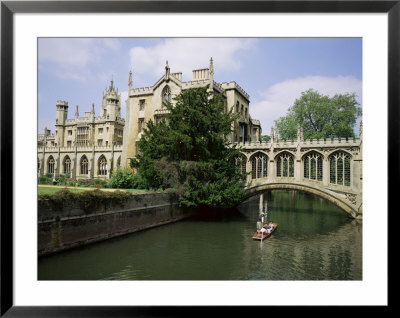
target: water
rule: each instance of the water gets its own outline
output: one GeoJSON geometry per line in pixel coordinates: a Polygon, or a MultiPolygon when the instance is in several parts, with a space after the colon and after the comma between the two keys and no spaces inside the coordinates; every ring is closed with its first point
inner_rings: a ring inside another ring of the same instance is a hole
{"type": "Polygon", "coordinates": [[[278,230],[262,242],[252,240],[259,211],[259,195],[244,202],[236,210],[224,211],[222,216],[210,215],[206,217],[187,220],[132,234],[58,254],[40,258],[38,264],[38,280],[45,280],[362,280],[362,223],[352,219],[332,204],[317,197],[298,192],[274,191],[264,194],[264,202],[268,207],[267,220],[278,223],[278,230]]]}

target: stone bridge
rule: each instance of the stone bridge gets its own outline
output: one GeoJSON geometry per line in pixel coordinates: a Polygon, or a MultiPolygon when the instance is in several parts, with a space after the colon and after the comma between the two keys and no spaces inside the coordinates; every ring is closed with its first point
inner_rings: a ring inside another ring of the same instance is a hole
{"type": "Polygon", "coordinates": [[[318,140],[303,140],[300,133],[295,141],[280,141],[273,138],[268,142],[237,143],[234,145],[242,151],[242,157],[237,160],[243,172],[246,171],[247,175],[245,182],[246,198],[256,195],[267,190],[280,189],[301,191],[319,196],[333,203],[354,218],[362,218],[362,130],[359,138],[343,139],[338,138],[318,140]]]}

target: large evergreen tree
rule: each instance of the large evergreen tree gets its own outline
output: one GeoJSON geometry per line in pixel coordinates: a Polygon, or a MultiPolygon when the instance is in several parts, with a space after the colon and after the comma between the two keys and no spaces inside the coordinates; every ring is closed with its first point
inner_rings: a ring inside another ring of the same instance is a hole
{"type": "Polygon", "coordinates": [[[231,113],[224,112],[224,102],[222,96],[209,93],[207,87],[184,90],[175,98],[176,102],[175,106],[168,102],[164,105],[169,111],[168,117],[156,124],[151,121],[148,122],[143,135],[138,145],[140,153],[137,157],[136,166],[139,172],[147,181],[149,187],[156,188],[171,189],[178,193],[181,203],[186,206],[232,207],[242,201],[243,191],[241,181],[243,176],[235,163],[236,158],[240,155],[239,149],[228,147],[226,136],[231,133],[232,122],[237,118],[231,113]]]}
{"type": "Polygon", "coordinates": [[[303,129],[304,138],[309,139],[318,139],[336,137],[354,137],[354,132],[353,128],[358,117],[361,116],[361,110],[354,94],[337,94],[332,97],[323,95],[314,90],[310,89],[302,93],[300,98],[296,99],[294,103],[289,109],[287,115],[275,121],[275,126],[281,139],[296,139],[297,127],[299,124],[303,129]]]}

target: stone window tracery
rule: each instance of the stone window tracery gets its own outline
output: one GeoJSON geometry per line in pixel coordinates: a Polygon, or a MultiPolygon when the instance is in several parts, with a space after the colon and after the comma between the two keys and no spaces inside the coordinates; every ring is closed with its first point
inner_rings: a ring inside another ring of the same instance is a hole
{"type": "Polygon", "coordinates": [[[71,158],[70,160],[69,156],[66,156],[64,160],[63,169],[63,173],[66,174],[70,173],[71,171],[71,158]]]}
{"type": "Polygon", "coordinates": [[[311,152],[304,157],[304,178],[309,179],[315,180],[322,181],[323,175],[323,164],[322,155],[316,152],[311,152]]]}
{"type": "Polygon", "coordinates": [[[252,169],[252,179],[262,178],[267,177],[268,169],[267,164],[268,166],[268,158],[265,154],[261,153],[257,153],[251,157],[252,169]]]}
{"type": "Polygon", "coordinates": [[[170,86],[165,86],[165,88],[163,90],[162,95],[163,103],[162,107],[164,107],[166,103],[170,103],[171,101],[171,91],[169,87],[170,86]]]}
{"type": "Polygon", "coordinates": [[[244,155],[237,158],[236,159],[236,164],[240,170],[243,175],[247,174],[246,173],[246,162],[247,160],[245,156],[244,155]]]}
{"type": "Polygon", "coordinates": [[[80,167],[80,174],[85,175],[89,174],[88,173],[88,160],[86,156],[85,155],[81,158],[80,167]]]}
{"type": "Polygon", "coordinates": [[[351,160],[349,155],[343,152],[336,152],[329,157],[330,173],[330,183],[342,185],[346,186],[350,186],[351,164],[351,160]]]}
{"type": "Polygon", "coordinates": [[[55,161],[53,157],[51,155],[48,160],[48,173],[52,173],[52,175],[55,171],[55,161]]]}
{"type": "Polygon", "coordinates": [[[102,155],[99,159],[99,175],[103,175],[103,176],[107,175],[107,162],[106,158],[102,155]]]}
{"type": "Polygon", "coordinates": [[[288,153],[284,153],[279,155],[278,154],[277,163],[277,177],[294,177],[294,160],[293,155],[292,155],[288,153]]]}

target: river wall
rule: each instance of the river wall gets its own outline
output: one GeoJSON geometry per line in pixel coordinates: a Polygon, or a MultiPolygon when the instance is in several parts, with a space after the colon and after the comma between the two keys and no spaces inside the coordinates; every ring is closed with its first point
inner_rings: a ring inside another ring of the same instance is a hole
{"type": "Polygon", "coordinates": [[[54,205],[48,200],[42,201],[38,201],[38,255],[41,256],[92,243],[126,234],[143,230],[181,220],[192,215],[193,211],[179,207],[178,201],[173,195],[166,193],[146,193],[142,194],[133,194],[123,202],[115,203],[98,204],[95,209],[87,210],[78,202],[73,202],[69,201],[59,206],[54,205]]]}

